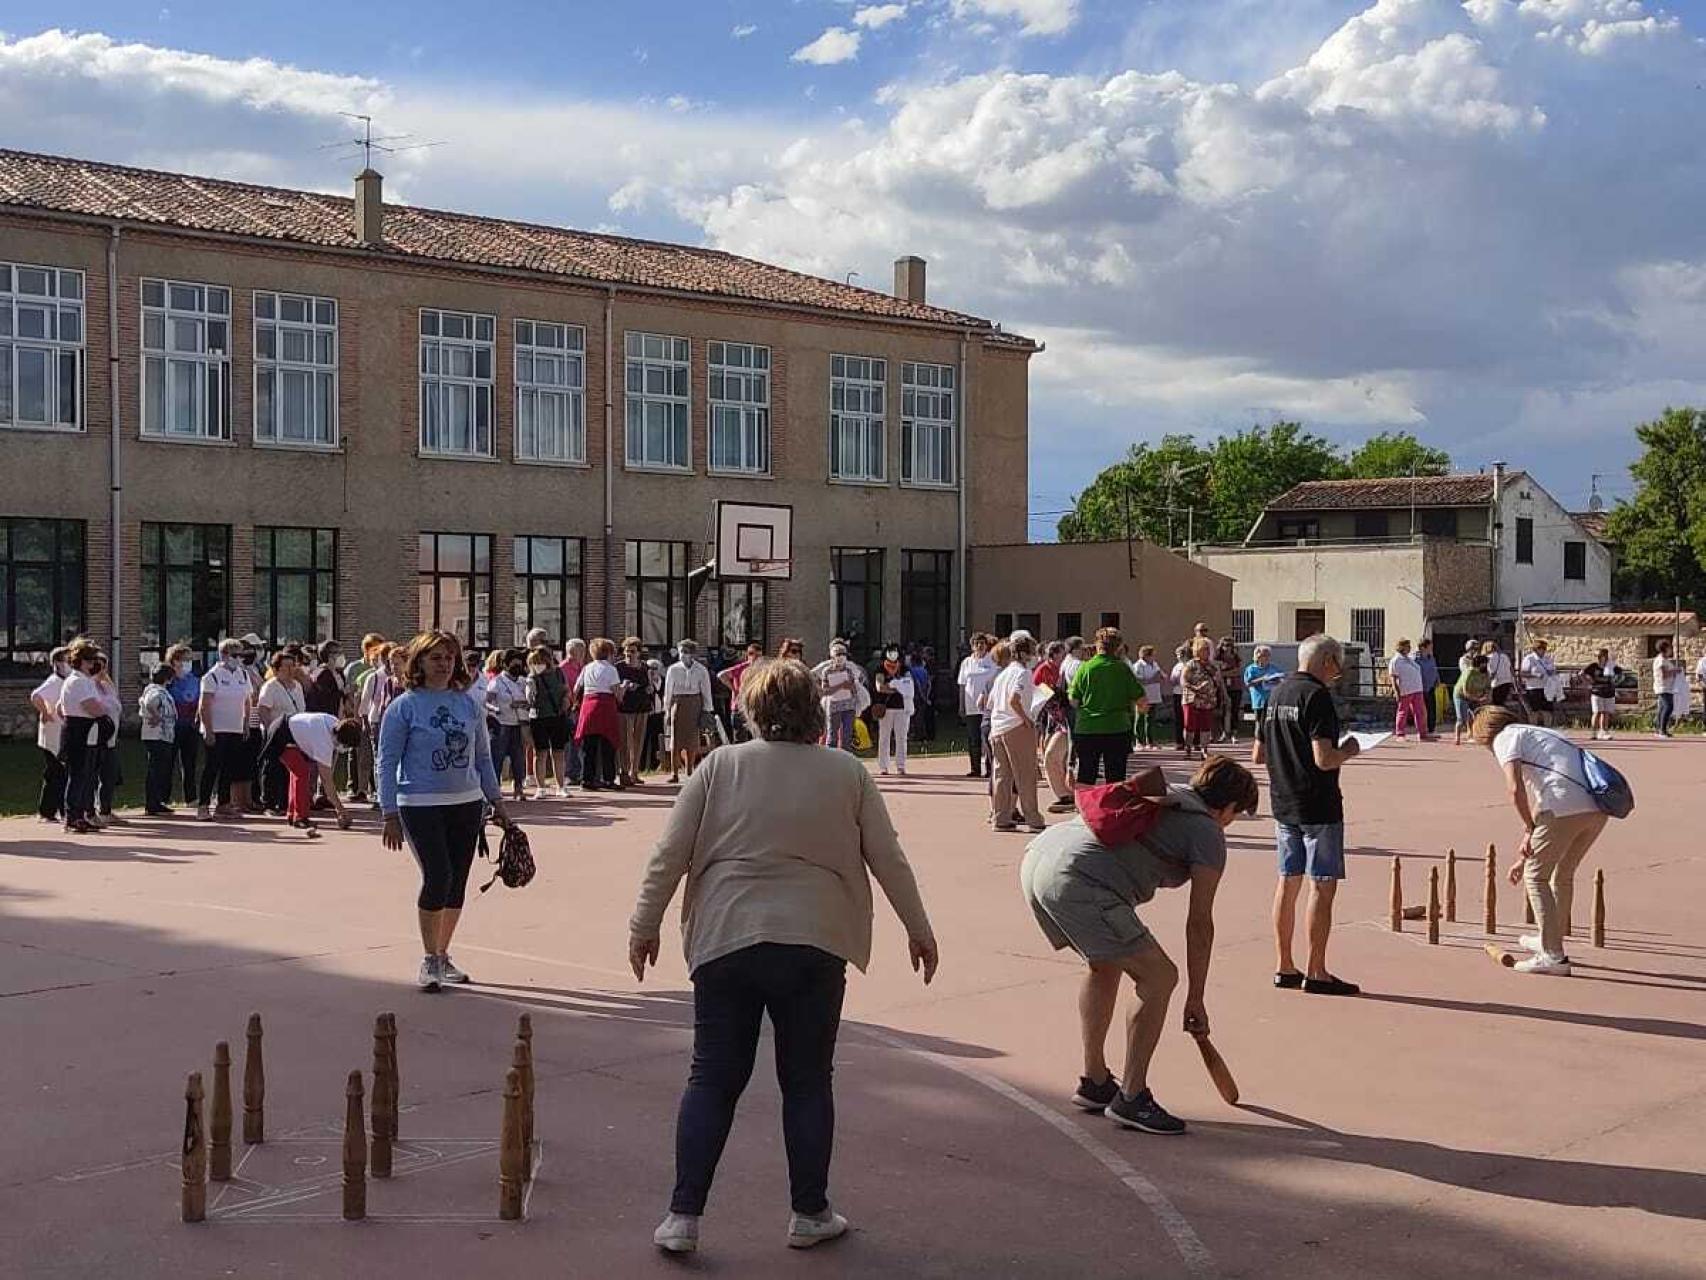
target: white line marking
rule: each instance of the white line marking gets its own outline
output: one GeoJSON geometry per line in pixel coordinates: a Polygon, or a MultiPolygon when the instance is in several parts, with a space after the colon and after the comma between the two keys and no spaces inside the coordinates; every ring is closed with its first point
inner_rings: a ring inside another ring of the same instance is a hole
{"type": "Polygon", "coordinates": [[[1088,1152],[1146,1205],[1183,1259],[1188,1271],[1195,1276],[1211,1277],[1217,1274],[1213,1258],[1186,1218],[1155,1184],[1143,1176],[1123,1157],[1064,1116],[1005,1081],[944,1055],[914,1047],[899,1039],[867,1026],[860,1026],[859,1032],[893,1049],[916,1056],[980,1084],[1046,1122],[1088,1152]]]}

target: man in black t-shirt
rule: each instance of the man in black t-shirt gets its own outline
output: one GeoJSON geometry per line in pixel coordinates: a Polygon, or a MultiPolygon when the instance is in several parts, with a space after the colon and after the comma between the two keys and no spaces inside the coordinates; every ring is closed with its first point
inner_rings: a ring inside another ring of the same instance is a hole
{"type": "Polygon", "coordinates": [[[1623,670],[1612,660],[1609,648],[1599,648],[1595,661],[1584,669],[1583,674],[1590,686],[1593,737],[1596,741],[1612,739],[1612,723],[1616,713],[1616,687],[1623,670]]]}
{"type": "Polygon", "coordinates": [[[1299,670],[1281,683],[1270,697],[1257,748],[1257,761],[1268,765],[1270,799],[1275,818],[1280,877],[1273,910],[1278,956],[1274,986],[1317,994],[1356,995],[1360,988],[1331,974],[1325,962],[1337,883],[1344,878],[1344,812],[1339,780],[1339,766],[1359,753],[1355,737],[1341,741],[1341,726],[1329,687],[1343,672],[1343,646],[1329,635],[1314,635],[1303,642],[1298,652],[1299,670]],[[1306,876],[1312,883],[1307,915],[1308,969],[1299,972],[1292,958],[1297,900],[1306,876]]]}

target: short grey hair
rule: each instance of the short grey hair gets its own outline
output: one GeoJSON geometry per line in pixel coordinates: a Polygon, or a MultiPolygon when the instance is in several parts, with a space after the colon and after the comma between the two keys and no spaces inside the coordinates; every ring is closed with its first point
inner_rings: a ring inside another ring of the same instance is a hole
{"type": "Polygon", "coordinates": [[[1300,669],[1311,672],[1319,662],[1329,659],[1343,666],[1343,647],[1340,641],[1329,635],[1322,633],[1318,633],[1307,638],[1300,644],[1298,652],[1298,664],[1300,669]]]}
{"type": "Polygon", "coordinates": [[[1259,657],[1263,655],[1272,656],[1272,649],[1270,645],[1266,644],[1258,644],[1253,648],[1252,658],[1259,657]]]}
{"type": "Polygon", "coordinates": [[[1020,629],[1012,632],[1008,638],[1008,643],[1015,646],[1023,641],[1029,643],[1034,651],[1037,641],[1033,634],[1029,630],[1020,629]]]}
{"type": "Polygon", "coordinates": [[[548,631],[541,627],[535,627],[528,631],[526,635],[525,643],[528,648],[538,647],[547,644],[549,637],[548,631]]]}
{"type": "Polygon", "coordinates": [[[218,651],[221,655],[232,654],[241,654],[246,646],[241,639],[228,637],[220,642],[218,646],[218,651]]]}
{"type": "Polygon", "coordinates": [[[696,641],[692,639],[683,639],[678,642],[676,646],[678,654],[695,654],[699,651],[699,647],[696,641]]]}

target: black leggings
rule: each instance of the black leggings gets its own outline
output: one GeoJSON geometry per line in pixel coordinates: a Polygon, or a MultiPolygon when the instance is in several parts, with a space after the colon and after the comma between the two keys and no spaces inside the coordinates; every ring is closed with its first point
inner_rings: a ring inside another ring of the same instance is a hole
{"type": "Polygon", "coordinates": [[[38,814],[41,818],[51,820],[59,817],[65,806],[68,772],[58,755],[43,748],[39,748],[43,762],[42,785],[38,802],[38,814]]]}
{"type": "Polygon", "coordinates": [[[1073,740],[1077,753],[1077,783],[1082,786],[1096,786],[1099,771],[1107,783],[1121,782],[1126,779],[1132,744],[1132,733],[1124,732],[1101,734],[1074,734],[1073,740]]]}
{"type": "Polygon", "coordinates": [[[484,802],[476,800],[458,804],[400,807],[398,812],[406,840],[421,870],[422,886],[416,902],[421,911],[459,909],[463,906],[467,882],[483,820],[484,802]]]}

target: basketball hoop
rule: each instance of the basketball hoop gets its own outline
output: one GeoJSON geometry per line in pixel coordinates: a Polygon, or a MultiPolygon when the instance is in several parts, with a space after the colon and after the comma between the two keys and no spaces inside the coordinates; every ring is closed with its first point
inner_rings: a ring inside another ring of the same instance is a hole
{"type": "Polygon", "coordinates": [[[762,580],[787,580],[792,577],[793,563],[791,539],[792,507],[786,505],[719,501],[714,506],[716,572],[720,581],[762,580]]]}
{"type": "Polygon", "coordinates": [[[752,558],[741,561],[745,574],[749,577],[757,579],[784,579],[791,576],[792,558],[752,558]]]}

